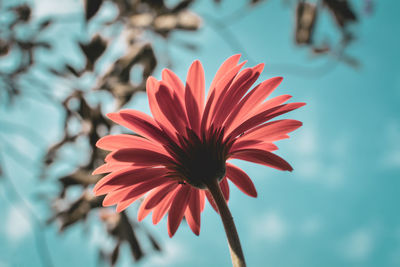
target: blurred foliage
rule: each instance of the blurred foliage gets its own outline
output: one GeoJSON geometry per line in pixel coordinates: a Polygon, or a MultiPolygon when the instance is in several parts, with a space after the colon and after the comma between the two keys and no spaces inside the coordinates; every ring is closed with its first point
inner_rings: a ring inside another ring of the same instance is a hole
{"type": "MultiPolygon", "coordinates": [[[[92,23],[99,11],[107,2],[117,7],[118,13],[111,21],[102,22],[99,28],[109,28],[114,34],[110,37],[104,37],[100,31],[87,38],[88,42],[76,41],[85,62],[84,67],[78,67],[65,62],[59,67],[48,66],[35,56],[38,50],[43,49],[55,54],[63,53],[52,48],[52,43],[43,39],[42,32],[57,22],[58,17],[35,20],[31,19],[32,10],[28,4],[16,5],[10,8],[0,8],[0,16],[12,18],[2,21],[0,27],[0,60],[12,57],[16,66],[4,70],[0,69],[0,99],[8,104],[12,104],[15,97],[23,95],[25,86],[20,81],[25,79],[31,84],[35,84],[41,94],[49,101],[64,110],[63,127],[63,136],[59,141],[48,148],[43,160],[43,178],[47,178],[47,171],[53,166],[62,162],[58,155],[63,148],[80,140],[85,140],[90,148],[88,159],[75,169],[71,174],[58,178],[61,189],[56,199],[51,200],[53,213],[48,223],[57,221],[60,226],[60,231],[64,231],[86,218],[97,209],[100,220],[109,236],[115,240],[115,248],[110,252],[100,247],[99,254],[101,259],[113,265],[117,263],[121,244],[126,243],[130,246],[133,259],[138,261],[148,253],[143,250],[142,240],[137,238],[136,232],[140,230],[151,244],[153,251],[162,251],[154,236],[132,219],[128,219],[125,212],[118,214],[101,206],[103,198],[95,198],[89,188],[102,177],[91,175],[92,171],[102,164],[105,154],[94,146],[98,139],[112,131],[112,124],[103,114],[101,104],[91,105],[87,98],[99,91],[108,92],[115,102],[115,109],[119,109],[129,102],[136,93],[145,90],[146,79],[154,72],[158,60],[151,41],[147,39],[145,33],[149,32],[167,40],[173,31],[197,31],[202,25],[202,18],[190,10],[194,0],[184,0],[171,7],[162,0],[85,0],[83,16],[87,27],[92,23]],[[122,36],[126,38],[126,52],[107,66],[107,70],[99,73],[95,64],[110,51],[113,43],[122,36]],[[34,69],[70,85],[69,93],[61,99],[57,99],[49,88],[49,84],[35,76],[34,69]],[[90,74],[96,82],[90,90],[81,86],[79,81],[90,74]],[[82,194],[71,202],[66,196],[71,188],[78,188],[82,194]],[[141,78],[139,82],[131,80],[131,73],[134,68],[139,69],[141,78]],[[21,28],[26,28],[29,34],[18,34],[21,28]],[[79,124],[79,130],[72,131],[77,120],[79,124]]],[[[307,47],[315,54],[322,55],[335,54],[337,59],[353,66],[358,66],[358,61],[344,53],[346,47],[355,39],[355,32],[348,29],[350,24],[358,22],[359,17],[348,0],[294,1],[285,0],[289,7],[293,9],[295,23],[294,32],[296,45],[307,47]],[[341,34],[341,42],[336,46],[327,42],[321,43],[316,42],[315,29],[321,16],[332,16],[341,34]]],[[[203,15],[210,27],[215,27],[229,45],[233,46],[237,43],[231,34],[226,34],[226,23],[238,16],[243,17],[243,8],[225,18],[213,18],[203,15]]],[[[266,1],[253,0],[245,2],[247,7],[254,8],[266,1]]],[[[183,46],[190,50],[195,50],[197,45],[185,39],[183,46]]],[[[26,134],[27,140],[34,139],[34,134],[17,127],[26,134]]],[[[373,5],[370,1],[366,1],[370,13],[373,5]]],[[[0,177],[3,168],[0,161],[0,177]]],[[[215,0],[217,5],[221,1],[215,0]]],[[[245,50],[232,47],[237,50],[245,50]]]]}

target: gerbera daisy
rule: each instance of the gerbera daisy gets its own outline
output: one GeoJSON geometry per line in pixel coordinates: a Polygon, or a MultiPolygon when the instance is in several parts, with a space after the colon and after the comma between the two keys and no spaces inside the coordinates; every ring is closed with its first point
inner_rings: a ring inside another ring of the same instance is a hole
{"type": "Polygon", "coordinates": [[[149,76],[146,86],[152,117],[136,110],[124,110],[106,115],[113,121],[128,128],[138,135],[121,134],[105,136],[96,143],[99,148],[112,151],[105,159],[106,163],[95,170],[94,174],[109,173],[96,184],[94,191],[96,195],[107,194],[103,203],[104,207],[117,204],[117,211],[121,211],[140,198],[144,197],[138,212],[138,221],[143,220],[151,211],[153,223],[157,224],[168,212],[168,231],[170,238],[174,235],[184,216],[192,231],[198,236],[200,232],[200,215],[204,208],[206,198],[223,219],[231,249],[238,249],[237,253],[242,254],[233,221],[226,203],[229,199],[229,187],[228,180],[249,196],[256,197],[257,193],[253,183],[245,172],[227,161],[232,158],[253,162],[284,171],[292,171],[292,167],[283,159],[271,152],[278,149],[274,141],[289,138],[287,134],[303,124],[299,121],[288,119],[270,121],[276,117],[300,107],[305,103],[293,103],[283,104],[292,96],[282,95],[266,100],[271,93],[282,81],[281,77],[272,78],[262,82],[249,91],[262,72],[264,64],[240,71],[245,62],[238,64],[240,55],[234,55],[226,60],[217,71],[205,101],[205,84],[203,67],[197,59],[189,68],[185,86],[171,70],[163,69],[161,82],[149,76]]]}

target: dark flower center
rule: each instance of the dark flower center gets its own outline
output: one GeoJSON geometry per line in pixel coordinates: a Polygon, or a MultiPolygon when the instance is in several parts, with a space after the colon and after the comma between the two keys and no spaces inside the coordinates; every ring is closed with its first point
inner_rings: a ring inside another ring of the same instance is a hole
{"type": "Polygon", "coordinates": [[[223,143],[223,130],[216,130],[210,129],[209,134],[205,135],[200,138],[191,130],[187,129],[187,137],[179,136],[180,146],[173,147],[174,153],[177,160],[177,164],[171,167],[171,175],[180,177],[184,181],[195,187],[203,189],[213,180],[221,180],[225,175],[226,167],[225,163],[227,158],[228,147],[227,143],[223,143]]]}

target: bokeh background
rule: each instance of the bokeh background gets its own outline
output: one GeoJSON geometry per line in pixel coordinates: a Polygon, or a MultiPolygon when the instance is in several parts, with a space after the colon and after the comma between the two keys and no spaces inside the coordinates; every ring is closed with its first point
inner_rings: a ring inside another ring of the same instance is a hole
{"type": "Polygon", "coordinates": [[[230,266],[230,257],[220,219],[208,204],[202,216],[201,234],[196,238],[184,221],[173,239],[168,238],[165,219],[157,226],[152,225],[150,217],[139,224],[136,220],[137,204],[132,205],[124,214],[114,214],[112,209],[100,209],[101,200],[91,196],[92,185],[99,177],[90,176],[90,172],[101,163],[104,154],[93,146],[97,139],[108,132],[117,133],[125,130],[104,119],[103,114],[122,108],[133,108],[150,113],[143,85],[148,74],[160,79],[162,68],[169,67],[184,80],[192,60],[200,59],[204,67],[208,86],[219,65],[229,56],[238,53],[251,65],[263,62],[267,65],[259,81],[275,76],[284,76],[284,81],[273,95],[292,94],[294,101],[305,101],[308,105],[287,116],[304,122],[304,126],[292,134],[290,139],[280,141],[278,154],[288,160],[295,169],[291,174],[249,163],[237,162],[253,179],[259,194],[257,199],[248,198],[232,185],[229,205],[238,228],[248,266],[304,267],[315,266],[334,267],[338,266],[389,267],[400,266],[400,215],[399,211],[400,175],[400,22],[398,1],[297,1],[291,0],[245,1],[124,1],[35,0],[31,1],[1,0],[0,5],[0,223],[0,266],[197,266],[230,266]]]}

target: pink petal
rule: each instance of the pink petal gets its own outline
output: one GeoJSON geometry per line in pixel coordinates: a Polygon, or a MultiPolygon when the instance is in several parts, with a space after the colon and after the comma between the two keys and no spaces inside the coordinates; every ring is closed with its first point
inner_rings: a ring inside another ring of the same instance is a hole
{"type": "Polygon", "coordinates": [[[200,119],[203,112],[204,102],[204,90],[205,92],[204,83],[205,85],[204,76],[204,71],[200,61],[196,60],[192,64],[189,69],[186,82],[185,97],[185,103],[188,117],[191,128],[199,135],[200,125],[200,119]]]}
{"type": "MultiPolygon", "coordinates": [[[[152,190],[146,197],[143,202],[142,202],[138,211],[138,221],[142,221],[152,210],[154,206],[150,208],[148,206],[149,201],[150,201],[155,198],[161,201],[163,198],[158,197],[159,193],[162,192],[166,191],[168,193],[177,187],[178,183],[176,181],[172,181],[152,190]]],[[[167,195],[166,193],[165,196],[167,195]]]]}
{"type": "Polygon", "coordinates": [[[122,212],[124,210],[134,202],[144,195],[144,193],[140,195],[138,195],[138,196],[127,199],[118,203],[116,208],[116,212],[122,212]]]}
{"type": "Polygon", "coordinates": [[[216,104],[214,111],[212,123],[217,127],[224,121],[231,110],[233,106],[235,106],[240,99],[246,92],[251,85],[248,81],[252,81],[253,72],[251,68],[248,68],[239,73],[225,93],[224,97],[220,97],[220,98],[216,104]]]}
{"type": "Polygon", "coordinates": [[[131,167],[131,168],[118,171],[112,173],[102,178],[95,186],[93,190],[96,196],[104,194],[114,190],[122,186],[129,186],[146,181],[155,177],[160,177],[166,174],[166,168],[151,168],[135,167],[131,167]]]}
{"type": "Polygon", "coordinates": [[[116,204],[126,197],[129,192],[135,187],[138,185],[136,184],[132,186],[123,187],[118,189],[117,189],[114,191],[109,192],[105,197],[102,204],[104,207],[111,206],[116,204]]]}
{"type": "Polygon", "coordinates": [[[278,106],[284,103],[293,97],[290,95],[281,95],[273,98],[272,98],[258,106],[259,107],[254,108],[248,112],[247,116],[244,117],[244,119],[246,119],[271,108],[278,106]]]}
{"type": "Polygon", "coordinates": [[[174,182],[166,186],[161,190],[160,190],[155,194],[150,197],[148,197],[148,200],[145,206],[146,209],[152,209],[165,199],[170,193],[172,191],[179,186],[178,181],[174,181],[174,182]]]}
{"type": "Polygon", "coordinates": [[[227,132],[227,134],[225,140],[228,140],[237,136],[269,120],[274,118],[275,117],[291,111],[305,105],[305,103],[288,103],[290,104],[286,104],[271,108],[260,113],[248,119],[239,125],[234,127],[231,132],[227,132]]]}
{"type": "Polygon", "coordinates": [[[302,122],[295,120],[287,119],[279,120],[271,122],[258,126],[247,132],[243,137],[247,139],[268,140],[274,140],[275,137],[278,137],[293,131],[302,126],[302,122]]]}
{"type": "Polygon", "coordinates": [[[229,200],[229,196],[230,194],[229,187],[226,177],[225,177],[220,181],[219,185],[226,201],[227,203],[229,200]]]}
{"type": "Polygon", "coordinates": [[[238,150],[239,150],[253,146],[262,142],[262,141],[251,139],[247,139],[237,138],[234,143],[230,149],[228,153],[233,153],[238,150]]]}
{"type": "Polygon", "coordinates": [[[240,54],[237,54],[230,57],[222,63],[215,75],[210,87],[208,94],[207,100],[208,102],[211,95],[215,90],[216,84],[233,68],[237,65],[241,56],[240,54]]]}
{"type": "Polygon", "coordinates": [[[207,123],[210,113],[211,106],[215,97],[215,90],[209,97],[205,107],[203,115],[201,119],[201,127],[200,125],[201,132],[206,132],[207,128],[207,123]]]}
{"type": "Polygon", "coordinates": [[[291,171],[294,169],[285,160],[274,154],[270,152],[262,150],[256,149],[245,149],[247,150],[242,150],[232,155],[231,158],[239,159],[252,162],[274,168],[280,170],[287,171],[291,171]]]}
{"type": "Polygon", "coordinates": [[[177,192],[180,188],[181,187],[177,187],[167,195],[153,210],[153,214],[152,218],[153,224],[158,224],[167,212],[170,207],[173,200],[177,192]]]}
{"type": "Polygon", "coordinates": [[[132,203],[149,191],[159,186],[164,184],[170,180],[165,177],[159,177],[144,182],[135,187],[118,203],[117,208],[117,212],[120,212],[130,205],[132,203]]]}
{"type": "Polygon", "coordinates": [[[168,165],[173,163],[173,159],[167,155],[154,151],[145,149],[137,148],[128,148],[124,149],[120,149],[109,154],[105,157],[106,162],[111,161],[127,162],[134,163],[138,165],[147,166],[168,165]]]}
{"type": "Polygon", "coordinates": [[[185,93],[185,88],[182,82],[179,78],[175,73],[168,69],[163,69],[162,74],[162,80],[169,84],[170,88],[173,88],[174,90],[180,98],[182,102],[183,103],[184,103],[185,93]]]}
{"type": "Polygon", "coordinates": [[[203,118],[202,119],[207,127],[204,128],[208,128],[210,125],[210,123],[215,116],[215,108],[217,107],[217,103],[221,103],[226,93],[226,92],[233,81],[235,77],[239,71],[246,62],[243,62],[229,71],[216,83],[215,88],[215,89],[211,95],[211,96],[215,96],[213,97],[208,99],[205,111],[203,112],[208,114],[208,116],[203,118]]]}
{"type": "Polygon", "coordinates": [[[205,190],[204,192],[206,197],[207,197],[208,200],[211,205],[216,212],[219,213],[217,206],[211,194],[208,190],[205,190]]]}
{"type": "Polygon", "coordinates": [[[178,133],[184,133],[187,125],[187,121],[186,114],[183,104],[174,92],[169,88],[168,88],[166,83],[161,82],[156,93],[156,98],[160,109],[170,123],[175,129],[178,133]]]}
{"type": "Polygon", "coordinates": [[[101,174],[108,173],[120,170],[134,166],[133,165],[132,163],[120,162],[110,162],[102,165],[95,169],[92,173],[92,175],[96,175],[101,174]]]}
{"type": "Polygon", "coordinates": [[[174,132],[174,128],[173,126],[166,117],[156,98],[156,93],[159,89],[160,83],[154,78],[150,76],[147,80],[146,90],[147,92],[149,102],[149,106],[155,120],[161,129],[165,131],[168,136],[175,141],[176,141],[176,136],[172,133],[174,132]]]}
{"type": "Polygon", "coordinates": [[[171,238],[174,235],[178,228],[183,218],[187,205],[188,204],[190,195],[191,187],[187,185],[183,185],[179,190],[174,198],[174,200],[172,201],[168,216],[168,233],[171,238]]]}
{"type": "MultiPolygon", "coordinates": [[[[222,109],[224,110],[225,109],[229,111],[229,113],[225,114],[225,117],[237,106],[239,102],[249,89],[259,77],[264,67],[264,64],[260,64],[252,68],[252,74],[239,88],[235,89],[232,87],[234,90],[229,98],[230,98],[230,101],[228,101],[226,106],[222,109]]],[[[237,79],[239,79],[238,76],[237,79]]]]}
{"type": "Polygon", "coordinates": [[[147,139],[138,136],[126,134],[120,134],[116,135],[108,135],[103,137],[97,141],[96,146],[100,148],[105,150],[112,151],[125,148],[141,148],[148,149],[160,152],[166,153],[164,148],[160,145],[158,143],[152,142],[147,139]]]}
{"type": "Polygon", "coordinates": [[[232,124],[237,124],[237,121],[241,121],[243,116],[245,116],[251,110],[256,107],[261,103],[271,94],[274,89],[276,89],[283,79],[282,77],[274,77],[263,82],[257,86],[246,95],[233,110],[224,124],[225,127],[229,129],[232,124]]]}
{"type": "Polygon", "coordinates": [[[278,147],[272,143],[266,143],[258,140],[250,139],[245,139],[239,138],[239,140],[234,143],[229,152],[229,154],[234,154],[242,150],[247,150],[245,149],[253,148],[270,151],[274,151],[278,149],[278,147]]]}
{"type": "Polygon", "coordinates": [[[247,68],[240,72],[239,75],[234,78],[232,82],[227,89],[225,89],[223,93],[218,100],[215,105],[211,119],[211,123],[216,124],[218,127],[223,117],[225,119],[227,113],[228,113],[232,110],[227,110],[225,109],[229,102],[234,100],[233,96],[237,93],[247,80],[249,80],[253,74],[252,68],[247,68]]]}
{"type": "Polygon", "coordinates": [[[200,218],[201,211],[200,194],[200,193],[198,189],[192,188],[191,191],[188,206],[185,212],[185,216],[188,224],[194,234],[199,235],[200,231],[201,216],[200,218]]]}
{"type": "Polygon", "coordinates": [[[226,163],[226,176],[244,193],[252,197],[257,197],[257,192],[255,187],[252,181],[248,175],[242,170],[236,166],[229,163],[226,163]]]}
{"type": "Polygon", "coordinates": [[[155,121],[151,117],[144,113],[139,111],[133,110],[125,110],[118,113],[110,113],[106,115],[115,122],[130,129],[136,133],[145,137],[153,141],[164,144],[169,142],[170,140],[166,138],[165,133],[160,129],[155,121]]]}
{"type": "Polygon", "coordinates": [[[199,194],[200,200],[199,200],[201,208],[201,211],[203,211],[205,207],[205,193],[204,191],[206,190],[199,190],[199,194]]]}

